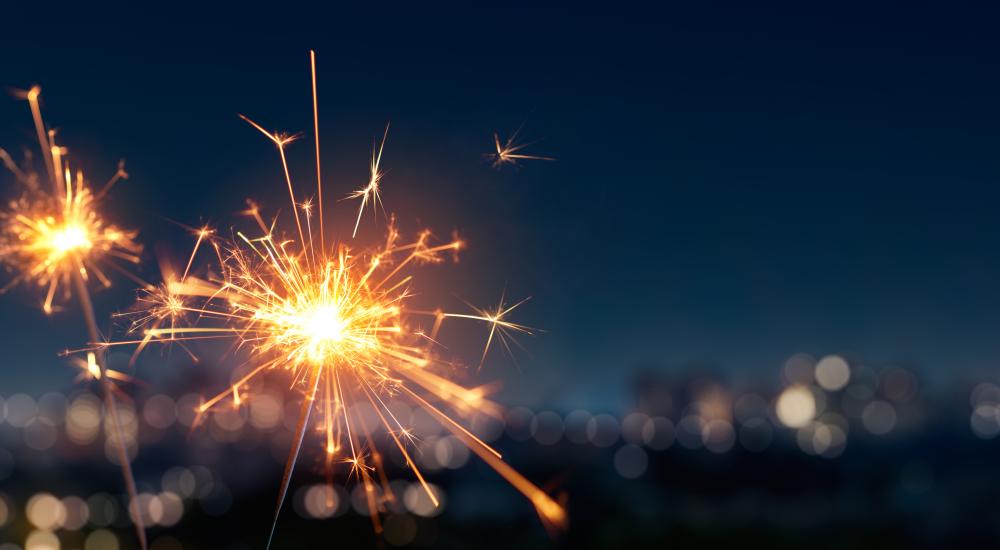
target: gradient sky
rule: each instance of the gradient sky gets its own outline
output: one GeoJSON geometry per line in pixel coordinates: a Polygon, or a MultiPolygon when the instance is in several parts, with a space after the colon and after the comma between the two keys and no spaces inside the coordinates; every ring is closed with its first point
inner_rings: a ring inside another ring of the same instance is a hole
{"type": "MultiPolygon", "coordinates": [[[[286,209],[274,148],[235,116],[243,112],[269,127],[311,134],[308,48],[317,49],[326,195],[338,198],[364,181],[370,142],[391,119],[383,199],[407,229],[426,224],[442,236],[460,228],[472,246],[458,266],[424,272],[427,288],[458,308],[460,298],[489,305],[505,290],[513,298],[532,296],[518,320],[546,331],[523,342],[532,355],[519,357],[520,371],[498,354],[481,376],[506,379],[506,403],[611,407],[628,399],[627,385],[638,368],[679,375],[694,365],[712,365],[739,380],[775,383],[781,362],[794,352],[845,353],[876,365],[900,360],[916,366],[934,384],[994,373],[1000,357],[1000,222],[996,217],[1000,171],[999,13],[940,7],[810,7],[796,3],[751,9],[738,3],[680,2],[656,12],[616,7],[617,12],[499,6],[455,11],[307,10],[276,4],[266,10],[195,9],[156,13],[130,8],[112,13],[4,13],[0,83],[14,88],[43,85],[44,113],[94,179],[101,180],[123,156],[133,177],[114,193],[111,211],[141,230],[146,243],[162,243],[182,255],[189,242],[168,220],[230,227],[246,196],[286,209]],[[491,148],[491,132],[509,133],[521,124],[535,151],[559,158],[497,173],[480,156],[491,148]]],[[[0,296],[5,355],[0,394],[68,387],[72,373],[53,354],[84,339],[74,310],[46,320],[28,292],[0,296]]],[[[0,145],[12,150],[33,144],[27,105],[12,98],[0,101],[0,145]]],[[[291,161],[303,187],[312,185],[311,141],[294,146],[291,161]]],[[[117,290],[98,294],[97,306],[105,314],[128,305],[131,293],[124,280],[117,290]]],[[[339,203],[335,215],[349,219],[353,205],[339,203]]],[[[13,194],[14,180],[4,176],[2,188],[13,194]]],[[[156,277],[151,255],[143,275],[156,277]]]]}

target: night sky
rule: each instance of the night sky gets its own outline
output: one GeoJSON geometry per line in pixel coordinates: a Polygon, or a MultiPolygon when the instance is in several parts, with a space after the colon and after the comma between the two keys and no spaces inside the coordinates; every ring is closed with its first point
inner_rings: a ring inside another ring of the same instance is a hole
{"type": "MultiPolygon", "coordinates": [[[[517,364],[497,353],[478,376],[505,381],[504,403],[613,409],[628,399],[634,373],[651,370],[676,377],[704,365],[739,381],[776,384],[780,363],[795,352],[850,354],[865,363],[907,362],[938,387],[991,373],[1000,358],[1000,222],[997,218],[1000,134],[1000,11],[938,10],[923,2],[896,7],[816,7],[792,3],[763,8],[737,7],[744,3],[680,2],[655,12],[629,8],[610,12],[506,5],[452,10],[297,8],[278,2],[263,10],[200,7],[159,13],[129,7],[107,13],[74,10],[27,14],[6,6],[0,41],[0,84],[15,88],[42,85],[45,118],[95,181],[103,181],[123,156],[132,178],[113,193],[109,214],[139,230],[148,249],[141,275],[156,279],[154,248],[181,259],[192,243],[173,222],[231,227],[246,223],[234,215],[250,196],[274,213],[288,208],[274,147],[236,116],[242,112],[271,128],[306,133],[289,158],[302,190],[313,186],[308,49],[317,50],[325,190],[337,200],[366,181],[371,142],[392,121],[385,156],[384,202],[407,231],[427,226],[444,238],[458,228],[471,245],[459,264],[422,270],[422,288],[450,308],[532,296],[516,320],[544,331],[523,341],[517,364]],[[497,172],[484,159],[496,130],[505,135],[521,126],[533,152],[558,158],[497,172]]],[[[69,388],[74,373],[55,353],[85,343],[84,330],[75,307],[48,319],[41,313],[39,296],[19,289],[0,297],[4,352],[0,394],[69,388]]],[[[14,152],[35,142],[26,103],[12,97],[0,100],[0,146],[14,152]]],[[[119,277],[116,288],[95,296],[103,320],[131,303],[131,284],[119,277]]],[[[327,201],[341,230],[352,225],[355,203],[327,201]]],[[[369,220],[360,237],[378,240],[382,232],[369,220]]],[[[2,188],[12,198],[16,183],[5,173],[2,188]]]]}

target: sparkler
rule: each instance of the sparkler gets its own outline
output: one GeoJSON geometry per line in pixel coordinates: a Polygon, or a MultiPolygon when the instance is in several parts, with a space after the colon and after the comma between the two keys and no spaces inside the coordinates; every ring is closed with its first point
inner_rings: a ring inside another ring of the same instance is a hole
{"type": "Polygon", "coordinates": [[[373,148],[369,181],[364,187],[354,191],[345,198],[350,199],[362,198],[358,211],[356,222],[352,234],[352,238],[356,237],[357,232],[364,209],[370,199],[373,205],[373,212],[377,213],[376,206],[381,208],[381,201],[379,193],[381,180],[384,174],[379,167],[384,146],[388,135],[389,125],[387,124],[381,143],[378,147],[377,153],[373,142],[373,148]]]}
{"type": "MultiPolygon", "coordinates": [[[[95,278],[104,287],[112,286],[107,270],[118,271],[136,280],[120,263],[138,263],[142,247],[135,240],[136,232],[123,229],[106,221],[99,212],[100,203],[115,184],[128,176],[121,162],[112,178],[95,193],[79,168],[74,175],[67,158],[67,150],[56,143],[54,130],[46,130],[39,106],[40,88],[34,87],[22,94],[29,104],[50,186],[44,186],[31,166],[29,157],[23,168],[18,166],[6,151],[0,149],[0,159],[23,186],[22,194],[0,211],[0,262],[17,275],[0,292],[20,283],[44,289],[43,311],[49,315],[56,309],[55,300],[66,301],[75,296],[83,312],[90,342],[97,342],[101,339],[88,287],[90,281],[95,278]]],[[[112,428],[121,469],[132,505],[138,502],[135,484],[118,417],[113,379],[124,376],[107,369],[102,351],[96,350],[88,354],[86,363],[79,365],[87,378],[98,380],[102,388],[105,406],[112,428]]],[[[140,513],[133,513],[133,520],[141,547],[146,548],[145,532],[140,513]]]]}
{"type": "Polygon", "coordinates": [[[494,133],[495,151],[484,155],[488,159],[492,161],[492,168],[499,169],[506,165],[514,166],[518,166],[520,161],[527,160],[533,160],[554,161],[555,159],[551,157],[525,154],[521,151],[535,142],[523,143],[517,143],[516,139],[521,130],[520,126],[506,141],[502,141],[498,133],[494,133]]]}
{"type": "MultiPolygon", "coordinates": [[[[150,303],[131,328],[141,338],[112,344],[139,344],[227,338],[248,355],[249,372],[220,393],[205,400],[198,409],[199,418],[218,406],[240,407],[253,398],[254,382],[266,372],[283,371],[292,379],[291,388],[304,393],[293,440],[285,465],[269,539],[270,544],[312,416],[319,417],[314,429],[322,434],[322,449],[328,481],[339,464],[363,485],[376,532],[381,531],[379,515],[394,498],[382,466],[383,452],[375,439],[379,428],[359,413],[358,404],[371,404],[391,446],[398,450],[432,502],[439,504],[411,455],[415,435],[388,406],[396,399],[404,399],[427,412],[529,499],[548,528],[566,525],[566,511],[555,500],[504,462],[498,453],[452,417],[481,413],[500,415],[500,407],[487,399],[488,387],[467,388],[444,376],[437,340],[443,321],[451,316],[487,322],[491,328],[483,358],[495,334],[529,330],[506,319],[513,306],[461,315],[410,308],[413,265],[442,262],[445,255],[461,251],[463,241],[436,242],[429,231],[420,232],[413,240],[404,242],[390,217],[383,244],[365,249],[342,243],[326,248],[321,199],[319,232],[312,225],[312,202],[298,203],[284,150],[294,137],[269,131],[249,118],[242,117],[277,147],[294,217],[297,240],[281,237],[253,203],[245,213],[254,220],[260,235],[250,237],[241,232],[224,239],[201,229],[188,262],[189,267],[199,250],[211,250],[218,263],[216,275],[202,278],[189,274],[167,281],[160,292],[143,295],[150,303]],[[427,318],[430,330],[422,330],[418,318],[427,318]],[[180,322],[190,316],[195,322],[180,322]]],[[[367,202],[379,203],[381,145],[373,152],[369,185],[350,195],[361,200],[355,232],[367,202]]],[[[315,56],[311,51],[314,128],[318,137],[315,56]]],[[[317,137],[317,189],[322,198],[322,181],[317,137]]]]}

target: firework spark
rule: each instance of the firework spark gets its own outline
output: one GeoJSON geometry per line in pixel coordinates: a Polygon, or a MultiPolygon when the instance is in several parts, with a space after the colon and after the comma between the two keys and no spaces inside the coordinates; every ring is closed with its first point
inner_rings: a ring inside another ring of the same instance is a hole
{"type": "Polygon", "coordinates": [[[506,141],[502,141],[498,133],[494,133],[495,152],[488,153],[484,155],[487,159],[492,161],[492,168],[499,169],[506,165],[514,166],[518,166],[521,160],[532,160],[555,161],[553,157],[531,155],[521,152],[535,142],[523,143],[517,143],[516,141],[522,127],[519,127],[506,141]]]}
{"type": "Polygon", "coordinates": [[[512,305],[505,305],[505,299],[502,295],[499,303],[492,311],[479,308],[470,304],[470,307],[477,315],[452,313],[444,313],[443,317],[461,318],[487,322],[490,327],[489,332],[480,361],[479,368],[481,369],[485,361],[491,345],[495,337],[499,340],[507,351],[512,354],[511,343],[516,341],[513,337],[513,333],[530,334],[530,328],[507,320],[507,316],[514,310],[526,302],[529,298],[524,299],[512,305]]]}
{"type": "MultiPolygon", "coordinates": [[[[0,212],[0,261],[16,275],[1,291],[5,291],[19,283],[42,289],[44,296],[42,308],[47,315],[56,309],[55,301],[64,302],[75,296],[83,312],[90,341],[97,342],[101,339],[88,287],[89,282],[95,278],[104,288],[112,285],[107,271],[115,270],[141,283],[121,265],[138,263],[142,247],[135,240],[136,232],[123,229],[106,221],[99,212],[100,202],[117,182],[128,177],[121,162],[112,178],[95,193],[80,169],[72,172],[65,148],[56,143],[54,130],[46,130],[39,106],[40,88],[34,87],[22,94],[29,104],[50,186],[43,185],[27,157],[24,167],[19,167],[5,150],[0,149],[0,159],[22,185],[22,193],[0,212]]],[[[108,435],[115,441],[120,464],[132,505],[138,502],[136,488],[118,418],[114,380],[125,376],[106,368],[103,352],[96,349],[81,366],[85,378],[99,381],[113,432],[108,435]]],[[[146,548],[145,533],[140,514],[135,512],[133,519],[141,547],[146,548]]]]}
{"type": "MultiPolygon", "coordinates": [[[[266,372],[282,371],[293,380],[292,387],[304,394],[293,442],[285,466],[271,533],[272,537],[312,416],[319,417],[314,427],[322,433],[321,448],[328,480],[342,468],[363,485],[376,532],[381,530],[379,514],[394,497],[382,468],[383,454],[376,436],[384,428],[385,442],[398,451],[433,503],[439,502],[412,457],[413,432],[388,406],[399,398],[423,409],[524,494],[533,504],[546,526],[565,526],[566,512],[558,502],[502,461],[501,455],[454,419],[480,413],[499,415],[502,409],[488,399],[488,387],[467,388],[444,376],[449,364],[439,357],[438,333],[445,318],[458,317],[489,323],[491,329],[486,350],[494,334],[529,330],[506,319],[513,307],[501,305],[496,311],[461,315],[410,308],[415,265],[441,262],[465,246],[459,238],[437,243],[429,231],[420,232],[413,240],[402,240],[390,216],[384,242],[377,246],[356,248],[342,242],[327,250],[324,236],[312,228],[311,203],[298,203],[284,152],[291,138],[268,130],[248,118],[242,117],[276,145],[293,210],[298,241],[277,235],[274,221],[266,222],[254,204],[245,213],[256,222],[256,237],[237,231],[231,239],[200,232],[198,242],[218,263],[215,274],[201,278],[189,274],[165,284],[163,292],[144,294],[152,303],[133,327],[138,339],[113,344],[229,339],[248,355],[248,372],[220,393],[206,399],[197,411],[201,416],[220,406],[241,407],[254,398],[254,382],[266,372]],[[377,411],[378,425],[373,425],[358,410],[362,403],[377,411]],[[197,322],[173,323],[188,314],[197,322]],[[432,328],[423,330],[421,319],[432,328]],[[305,228],[298,210],[304,211],[305,228]]],[[[352,196],[363,199],[355,230],[367,201],[378,202],[381,145],[373,155],[369,185],[352,196]]],[[[311,54],[314,116],[317,134],[315,57],[311,54]]],[[[317,176],[321,173],[317,146],[317,176]]]]}
{"type": "Polygon", "coordinates": [[[369,181],[364,187],[354,191],[347,195],[346,199],[353,199],[360,198],[361,200],[355,225],[352,234],[352,238],[356,237],[361,218],[367,203],[371,200],[373,207],[373,212],[377,214],[377,208],[381,208],[380,190],[380,186],[384,173],[380,169],[380,165],[383,149],[388,135],[389,125],[387,124],[381,143],[377,148],[373,145],[369,181]]]}

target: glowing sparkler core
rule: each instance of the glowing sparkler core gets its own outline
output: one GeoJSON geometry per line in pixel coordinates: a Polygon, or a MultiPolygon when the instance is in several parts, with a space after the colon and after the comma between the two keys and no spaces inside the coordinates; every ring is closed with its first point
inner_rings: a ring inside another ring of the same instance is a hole
{"type": "Polygon", "coordinates": [[[341,342],[344,338],[344,331],[346,324],[340,317],[339,307],[328,305],[321,305],[310,311],[305,320],[305,326],[306,332],[312,337],[312,345],[314,348],[328,342],[335,343],[341,342]]]}
{"type": "MultiPolygon", "coordinates": [[[[234,315],[241,315],[251,319],[257,336],[255,346],[259,351],[274,350],[288,358],[291,369],[298,369],[304,361],[317,368],[333,368],[339,364],[363,364],[371,361],[370,355],[386,345],[380,338],[382,333],[389,333],[395,330],[391,325],[398,314],[398,308],[387,307],[378,301],[382,295],[366,287],[363,281],[353,280],[355,268],[345,253],[339,262],[329,262],[320,269],[322,277],[318,283],[312,283],[314,272],[298,262],[289,261],[280,269],[294,281],[301,281],[301,285],[271,288],[266,296],[244,297],[233,303],[234,315]]],[[[231,287],[240,295],[248,295],[243,284],[231,287]]]]}
{"type": "Polygon", "coordinates": [[[51,239],[50,245],[57,258],[71,251],[78,249],[86,250],[92,247],[92,244],[85,229],[77,225],[67,225],[54,232],[51,239]]]}

